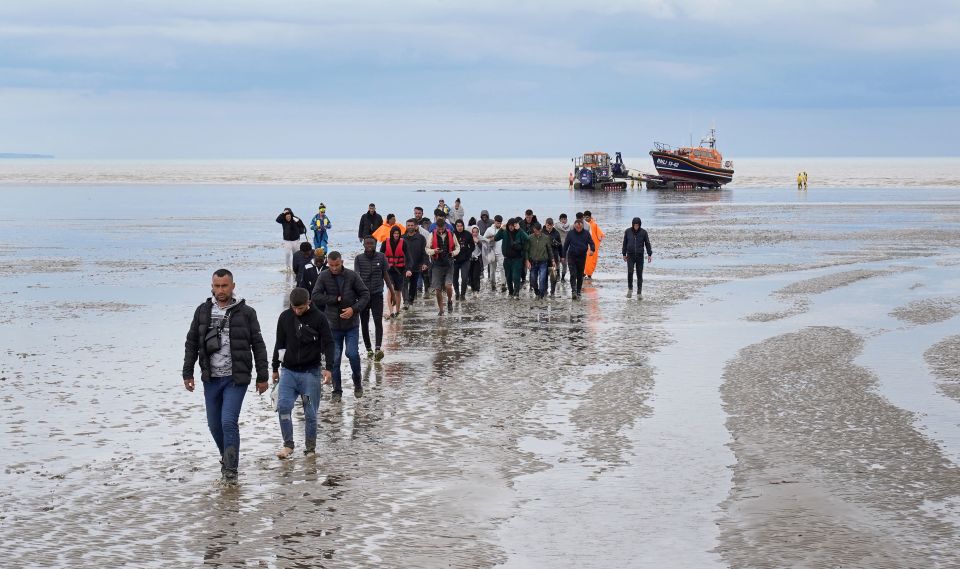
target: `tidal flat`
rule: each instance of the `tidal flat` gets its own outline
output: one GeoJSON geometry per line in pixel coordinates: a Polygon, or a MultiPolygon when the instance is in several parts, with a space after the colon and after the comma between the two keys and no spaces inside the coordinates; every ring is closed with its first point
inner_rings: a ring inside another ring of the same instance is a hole
{"type": "Polygon", "coordinates": [[[473,185],[444,189],[397,185],[65,185],[0,185],[0,527],[6,536],[0,554],[14,566],[267,567],[951,567],[960,565],[960,362],[956,356],[960,311],[960,199],[948,188],[733,189],[716,192],[631,191],[607,194],[473,185]],[[461,198],[470,218],[484,209],[510,217],[532,208],[542,219],[591,209],[606,233],[597,274],[576,304],[562,284],[555,298],[514,300],[485,288],[440,319],[430,299],[385,325],[384,361],[362,360],[365,397],[331,404],[327,388],[320,406],[318,456],[278,461],[279,426],[269,398],[248,390],[241,416],[240,485],[220,488],[218,455],[206,427],[202,393],[184,391],[180,377],[184,338],[194,308],[209,295],[210,272],[224,266],[236,273],[237,293],[257,310],[269,351],[291,281],[283,271],[276,215],[286,206],[308,220],[322,200],[335,223],[331,241],[353,265],[358,219],[370,202],[404,220],[418,204],[430,211],[440,198],[461,198]],[[619,240],[633,216],[641,217],[654,245],[653,263],[646,265],[643,297],[628,296],[619,240]]]}

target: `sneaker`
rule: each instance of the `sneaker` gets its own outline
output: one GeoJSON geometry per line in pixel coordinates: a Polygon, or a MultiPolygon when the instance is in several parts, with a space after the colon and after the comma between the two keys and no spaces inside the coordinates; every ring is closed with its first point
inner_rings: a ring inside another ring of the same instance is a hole
{"type": "Polygon", "coordinates": [[[410,304],[409,303],[405,303],[403,306],[403,310],[409,310],[410,306],[410,304]]]}
{"type": "Polygon", "coordinates": [[[304,456],[307,458],[312,458],[316,456],[316,452],[315,449],[308,449],[304,450],[304,456]]]}
{"type": "Polygon", "coordinates": [[[342,392],[337,391],[332,393],[331,398],[331,402],[334,403],[340,402],[342,399],[342,392]]]}
{"type": "Polygon", "coordinates": [[[384,357],[384,353],[382,349],[378,348],[375,353],[374,357],[375,361],[381,361],[384,357]]]}
{"type": "Polygon", "coordinates": [[[374,351],[369,349],[367,351],[367,358],[373,358],[374,356],[374,351]]]}
{"type": "Polygon", "coordinates": [[[356,400],[362,398],[364,391],[362,388],[355,388],[354,392],[356,400]]]}
{"type": "Polygon", "coordinates": [[[284,446],[281,450],[276,453],[278,459],[284,460],[288,458],[294,453],[294,449],[290,447],[284,446]]]}

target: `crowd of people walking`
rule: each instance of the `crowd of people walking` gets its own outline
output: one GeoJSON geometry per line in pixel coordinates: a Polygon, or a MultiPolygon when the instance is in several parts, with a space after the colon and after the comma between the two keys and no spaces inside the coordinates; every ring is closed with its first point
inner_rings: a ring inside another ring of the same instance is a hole
{"type": "MultiPolygon", "coordinates": [[[[414,306],[419,293],[435,299],[439,317],[452,310],[455,303],[475,299],[485,287],[518,300],[526,287],[538,302],[557,295],[558,285],[567,285],[572,302],[580,301],[584,280],[592,279],[606,234],[590,211],[577,212],[571,224],[566,213],[540,221],[531,209],[509,219],[482,209],[479,218],[467,218],[459,197],[451,208],[441,198],[429,219],[421,206],[402,225],[392,212],[383,219],[372,202],[361,216],[356,237],[364,250],[353,258],[352,269],[346,267],[342,251],[330,250],[332,222],[323,203],[308,224],[313,239],[307,240],[308,226],[287,207],[275,220],[281,225],[286,268],[293,273],[296,285],[288,296],[288,307],[278,318],[271,364],[282,443],[277,458],[288,459],[294,452],[292,413],[297,399],[302,402],[305,426],[304,454],[316,453],[317,413],[323,384],[332,384],[331,402],[342,400],[341,361],[346,353],[356,399],[363,396],[359,342],[362,336],[368,359],[383,360],[383,321],[397,318],[414,306]]],[[[258,394],[268,389],[268,350],[254,309],[234,296],[234,276],[228,269],[218,269],[212,276],[212,296],[196,309],[186,339],[182,381],[189,392],[195,389],[195,369],[199,361],[209,429],[220,452],[224,483],[236,483],[239,460],[239,414],[246,389],[254,377],[258,394]]],[[[623,234],[621,255],[627,266],[628,297],[632,295],[635,275],[637,298],[642,295],[644,256],[652,263],[652,249],[648,233],[637,216],[623,234]]]]}

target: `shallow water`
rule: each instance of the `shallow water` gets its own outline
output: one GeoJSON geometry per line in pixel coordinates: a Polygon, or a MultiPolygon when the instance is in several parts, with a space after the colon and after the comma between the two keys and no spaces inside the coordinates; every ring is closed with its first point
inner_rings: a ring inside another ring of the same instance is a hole
{"type": "Polygon", "coordinates": [[[926,558],[931,566],[956,565],[956,461],[960,451],[955,405],[923,362],[925,350],[957,331],[957,317],[940,311],[960,283],[960,200],[948,189],[759,189],[698,193],[669,192],[573,193],[561,188],[465,186],[443,192],[412,185],[132,185],[0,186],[0,337],[2,530],[20,537],[0,545],[1,556],[46,565],[195,565],[476,567],[609,566],[754,566],[757,558],[778,566],[796,564],[804,546],[756,531],[756,525],[801,528],[818,523],[838,528],[835,546],[863,552],[862,544],[894,539],[921,557],[850,557],[845,566],[896,566],[926,558]],[[281,442],[269,400],[248,391],[242,415],[241,485],[235,491],[218,488],[216,451],[206,431],[201,394],[183,391],[180,376],[183,337],[194,307],[209,295],[209,272],[223,265],[235,270],[239,293],[257,309],[269,347],[290,281],[282,272],[276,214],[286,205],[305,217],[324,200],[334,221],[333,244],[351,258],[357,251],[356,220],[371,200],[385,214],[460,196],[470,216],[483,207],[510,217],[531,206],[541,217],[591,208],[608,234],[597,276],[574,305],[563,290],[550,302],[512,301],[486,290],[439,321],[428,301],[386,326],[384,363],[364,363],[365,398],[321,405],[320,457],[281,463],[271,456],[281,442]],[[777,385],[769,360],[795,366],[810,386],[828,373],[858,381],[845,408],[854,427],[807,451],[791,444],[790,432],[759,431],[734,419],[797,415],[798,424],[825,427],[838,410],[790,382],[769,402],[738,378],[739,369],[777,385]],[[656,256],[646,268],[643,300],[626,297],[617,236],[636,214],[650,231],[656,256]],[[883,442],[858,436],[877,419],[889,422],[883,442]],[[838,467],[851,452],[865,452],[863,472],[838,467]],[[925,468],[899,474],[904,452],[925,468]],[[40,223],[25,214],[50,203],[40,223]]]}

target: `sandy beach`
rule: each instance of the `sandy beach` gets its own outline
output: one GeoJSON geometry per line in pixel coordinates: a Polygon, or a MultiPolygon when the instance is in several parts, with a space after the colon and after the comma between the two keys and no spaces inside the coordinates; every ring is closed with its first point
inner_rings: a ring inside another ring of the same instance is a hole
{"type": "Polygon", "coordinates": [[[501,188],[481,183],[446,189],[366,184],[320,186],[223,184],[82,185],[9,183],[0,187],[0,430],[0,527],[5,535],[0,556],[18,566],[257,567],[960,567],[960,202],[952,188],[750,188],[697,193],[641,191],[595,194],[558,188],[501,188]],[[307,220],[320,200],[331,208],[334,244],[350,261],[357,252],[356,221],[369,201],[405,219],[416,204],[432,208],[438,197],[462,199],[469,218],[483,208],[512,217],[530,206],[541,218],[591,209],[606,233],[597,277],[585,286],[583,303],[571,303],[567,288],[542,304],[485,291],[439,321],[431,299],[386,324],[384,362],[363,361],[365,397],[332,404],[325,389],[316,459],[276,460],[280,431],[268,397],[248,391],[241,416],[241,476],[238,488],[220,488],[216,449],[206,428],[202,393],[186,393],[179,378],[185,335],[194,307],[209,296],[210,272],[224,265],[236,274],[237,293],[257,310],[269,346],[291,282],[283,272],[276,215],[287,205],[307,220]],[[646,267],[643,300],[627,296],[619,239],[635,214],[651,234],[655,261],[646,267]],[[22,213],[48,203],[40,220],[22,213]]]}

